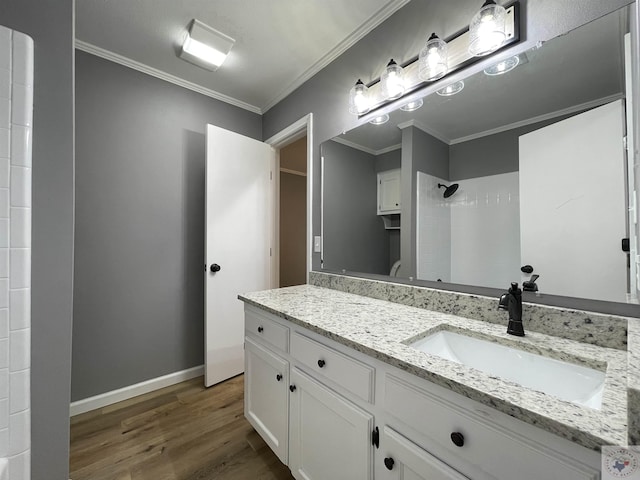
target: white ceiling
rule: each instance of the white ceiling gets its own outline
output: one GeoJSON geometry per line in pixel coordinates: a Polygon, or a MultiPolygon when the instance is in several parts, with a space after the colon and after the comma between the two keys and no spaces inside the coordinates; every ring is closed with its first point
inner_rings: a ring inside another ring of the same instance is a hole
{"type": "Polygon", "coordinates": [[[165,79],[258,113],[264,112],[281,100],[410,0],[78,0],[76,4],[76,47],[165,79]],[[234,38],[236,42],[224,64],[214,73],[181,60],[177,55],[190,21],[195,18],[234,38]]]}

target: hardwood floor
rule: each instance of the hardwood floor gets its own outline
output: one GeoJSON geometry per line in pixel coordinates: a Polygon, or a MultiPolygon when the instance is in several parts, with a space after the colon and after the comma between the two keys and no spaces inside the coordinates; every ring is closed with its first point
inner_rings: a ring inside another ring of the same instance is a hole
{"type": "Polygon", "coordinates": [[[208,389],[204,387],[202,377],[71,418],[70,479],[75,480],[287,480],[293,479],[287,467],[283,465],[243,417],[243,376],[241,375],[208,389]]]}

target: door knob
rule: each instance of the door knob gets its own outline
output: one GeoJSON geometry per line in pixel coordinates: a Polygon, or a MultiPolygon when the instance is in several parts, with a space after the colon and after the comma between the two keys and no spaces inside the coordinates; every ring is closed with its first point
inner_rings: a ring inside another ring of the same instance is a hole
{"type": "Polygon", "coordinates": [[[221,270],[221,266],[215,263],[213,264],[211,264],[210,269],[211,273],[215,273],[221,270]]]}

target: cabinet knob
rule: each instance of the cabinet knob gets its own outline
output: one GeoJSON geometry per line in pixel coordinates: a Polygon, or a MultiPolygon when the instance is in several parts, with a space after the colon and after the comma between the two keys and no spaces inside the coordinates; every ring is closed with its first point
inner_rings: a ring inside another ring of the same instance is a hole
{"type": "Polygon", "coordinates": [[[258,330],[259,333],[262,333],[264,329],[263,326],[259,326],[257,330],[258,330]]]}
{"type": "Polygon", "coordinates": [[[395,462],[393,458],[389,457],[385,458],[384,457],[384,462],[385,466],[388,470],[392,470],[394,466],[395,462]]]}
{"type": "Polygon", "coordinates": [[[451,433],[451,439],[454,444],[459,447],[462,447],[464,444],[464,436],[462,433],[458,432],[455,432],[451,433]]]}
{"type": "Polygon", "coordinates": [[[220,271],[221,269],[220,265],[214,263],[214,264],[211,265],[210,268],[211,273],[215,273],[220,271]]]}
{"type": "Polygon", "coordinates": [[[276,379],[279,383],[282,380],[283,376],[281,374],[277,374],[276,377],[276,379]]]}
{"type": "Polygon", "coordinates": [[[319,359],[317,362],[319,368],[323,368],[324,367],[326,363],[323,359],[319,359]]]}
{"type": "Polygon", "coordinates": [[[296,390],[296,386],[292,384],[292,385],[289,386],[289,388],[290,392],[294,392],[296,390]]]}

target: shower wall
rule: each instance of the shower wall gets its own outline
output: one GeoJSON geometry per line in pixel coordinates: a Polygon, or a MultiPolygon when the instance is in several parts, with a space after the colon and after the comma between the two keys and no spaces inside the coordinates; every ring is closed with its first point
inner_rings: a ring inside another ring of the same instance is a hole
{"type": "Polygon", "coordinates": [[[30,479],[31,414],[30,410],[31,278],[31,155],[33,88],[33,42],[31,38],[21,33],[0,26],[0,457],[8,457],[8,477],[12,480],[26,480],[30,479]]]}

